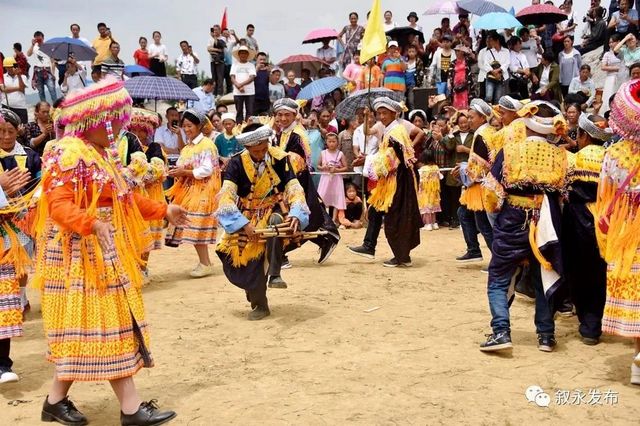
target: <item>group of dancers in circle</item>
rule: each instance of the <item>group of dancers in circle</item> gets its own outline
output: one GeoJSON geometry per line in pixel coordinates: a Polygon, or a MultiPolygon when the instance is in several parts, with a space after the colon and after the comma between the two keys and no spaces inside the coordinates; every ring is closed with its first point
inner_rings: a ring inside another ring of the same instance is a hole
{"type": "MultiPolygon", "coordinates": [[[[150,252],[164,245],[194,244],[200,262],[190,275],[200,277],[212,274],[208,246],[214,243],[228,281],[244,290],[251,307],[248,320],[260,320],[270,314],[266,288],[285,288],[281,270],[286,254],[308,239],[319,246],[321,264],[329,257],[341,238],[311,179],[311,150],[304,130],[297,121],[299,104],[287,98],[275,102],[273,123],[246,124],[236,139],[245,149],[221,165],[206,116],[195,110],[185,110],[180,121],[188,140],[175,167],[169,167],[161,147],[149,139],[161,122],[156,113],[134,107],[122,82],[107,79],[66,97],[53,112],[58,137],[47,144],[41,160],[35,152],[16,143],[20,119],[10,110],[0,109],[0,225],[3,247],[0,263],[0,382],[17,381],[10,356],[11,338],[22,335],[24,288],[30,268],[35,271],[30,284],[41,292],[42,317],[48,345],[46,358],[56,366],[52,384],[42,408],[42,420],[82,426],[88,420],[67,396],[74,381],[109,381],[119,401],[122,425],[157,425],[171,420],[177,413],[160,409],[155,400],[141,400],[132,377],[143,367],[153,366],[142,292],[150,252]],[[176,181],[166,193],[161,186],[167,175],[176,181]]],[[[487,351],[511,349],[509,313],[511,279],[525,261],[531,266],[536,289],[536,325],[541,350],[552,350],[555,345],[552,298],[566,276],[558,262],[563,250],[556,247],[563,213],[578,219],[564,221],[563,235],[571,235],[575,262],[567,277],[588,280],[594,273],[606,280],[606,304],[601,307],[576,304],[581,324],[588,328],[602,308],[601,330],[636,338],[636,354],[640,348],[640,292],[639,287],[640,207],[640,162],[636,115],[640,108],[640,82],[625,83],[612,108],[612,126],[620,140],[606,150],[602,145],[613,137],[601,117],[584,115],[580,118],[580,152],[570,155],[548,142],[548,135],[562,132],[566,125],[559,110],[547,102],[513,103],[513,121],[498,134],[492,134],[488,125],[494,109],[479,99],[472,101],[469,113],[475,135],[469,162],[459,173],[467,188],[462,199],[471,211],[486,211],[492,219],[494,232],[488,289],[493,332],[480,349],[487,351]]],[[[384,266],[411,266],[410,251],[420,244],[420,196],[413,147],[406,129],[398,120],[404,106],[387,97],[378,97],[372,105],[385,129],[378,151],[367,163],[368,178],[377,182],[369,197],[368,226],[363,245],[349,250],[372,258],[382,225],[394,256],[384,266]]],[[[640,356],[635,356],[631,382],[640,383],[640,356]]]]}

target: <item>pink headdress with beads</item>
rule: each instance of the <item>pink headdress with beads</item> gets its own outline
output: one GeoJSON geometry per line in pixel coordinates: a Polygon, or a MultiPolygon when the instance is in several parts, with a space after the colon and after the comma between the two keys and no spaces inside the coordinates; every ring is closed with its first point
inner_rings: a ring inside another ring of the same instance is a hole
{"type": "Polygon", "coordinates": [[[637,119],[640,115],[640,80],[632,80],[621,85],[610,108],[611,112],[609,119],[609,125],[614,132],[624,138],[635,142],[640,143],[640,120],[637,119]]]}
{"type": "Polygon", "coordinates": [[[117,122],[127,125],[130,119],[132,104],[132,100],[124,86],[124,82],[111,78],[105,79],[84,89],[75,92],[67,97],[61,104],[58,119],[58,123],[63,126],[65,135],[79,136],[89,130],[97,128],[108,123],[117,122]]]}

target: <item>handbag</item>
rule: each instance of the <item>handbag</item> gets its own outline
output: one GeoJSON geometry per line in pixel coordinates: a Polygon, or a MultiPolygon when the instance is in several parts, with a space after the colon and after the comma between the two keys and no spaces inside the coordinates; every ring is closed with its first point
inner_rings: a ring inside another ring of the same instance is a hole
{"type": "MultiPolygon", "coordinates": [[[[490,63],[490,67],[494,70],[502,68],[500,62],[496,60],[495,56],[491,50],[489,50],[489,52],[493,58],[494,60],[490,63]]],[[[501,73],[499,78],[494,75],[495,74],[488,73],[487,74],[486,78],[496,82],[501,82],[505,79],[501,73]]]]}
{"type": "Polygon", "coordinates": [[[460,93],[466,91],[468,88],[468,83],[464,83],[462,84],[454,85],[453,90],[456,93],[460,93]]]}

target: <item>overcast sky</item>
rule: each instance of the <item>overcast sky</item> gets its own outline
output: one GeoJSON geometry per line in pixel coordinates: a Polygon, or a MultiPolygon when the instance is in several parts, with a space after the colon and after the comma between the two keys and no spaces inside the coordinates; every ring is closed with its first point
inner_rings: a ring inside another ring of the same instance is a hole
{"type": "MultiPolygon", "coordinates": [[[[43,31],[46,38],[69,35],[69,25],[75,22],[82,26],[81,36],[91,40],[97,36],[96,23],[103,21],[110,27],[114,36],[121,44],[121,58],[128,64],[133,62],[132,55],[136,48],[139,36],[144,35],[151,41],[151,33],[158,29],[163,35],[163,42],[167,45],[171,62],[179,53],[179,42],[184,39],[189,41],[201,58],[206,57],[206,46],[211,25],[220,23],[223,10],[227,5],[229,26],[244,36],[246,24],[253,23],[256,27],[256,37],[262,50],[266,50],[274,63],[291,54],[302,53],[314,53],[318,45],[302,45],[301,41],[311,29],[331,27],[338,31],[348,23],[348,14],[352,11],[358,11],[362,25],[373,0],[320,0],[316,1],[290,0],[269,1],[263,0],[225,1],[201,0],[179,1],[153,0],[111,0],[95,2],[79,2],[75,0],[0,0],[0,49],[5,55],[12,54],[12,44],[17,41],[22,43],[26,52],[35,29],[43,31]]],[[[407,25],[406,17],[413,9],[420,17],[419,24],[423,26],[427,37],[443,16],[421,16],[426,7],[434,1],[398,0],[381,0],[383,10],[390,9],[394,14],[394,21],[401,25],[407,25]]],[[[494,0],[507,9],[514,5],[516,11],[530,4],[530,0],[494,0]]],[[[576,0],[575,15],[580,24],[588,4],[588,0],[576,0]]],[[[457,16],[451,16],[453,26],[457,20],[457,16]]],[[[208,65],[203,68],[208,72],[208,65]]]]}

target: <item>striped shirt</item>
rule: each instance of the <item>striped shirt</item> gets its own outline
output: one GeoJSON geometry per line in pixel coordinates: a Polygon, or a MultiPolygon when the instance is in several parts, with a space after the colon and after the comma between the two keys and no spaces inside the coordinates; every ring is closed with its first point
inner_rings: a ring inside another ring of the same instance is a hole
{"type": "Polygon", "coordinates": [[[115,77],[120,80],[123,80],[124,69],[125,65],[121,59],[114,59],[113,57],[109,57],[109,58],[103,61],[101,65],[101,72],[106,75],[110,75],[115,77]]]}
{"type": "Polygon", "coordinates": [[[384,74],[384,81],[383,86],[388,89],[395,91],[403,92],[406,90],[405,79],[405,74],[403,60],[399,58],[395,59],[389,58],[384,61],[382,67],[382,71],[384,74]]]}

